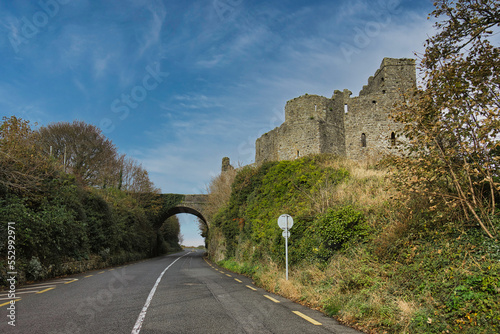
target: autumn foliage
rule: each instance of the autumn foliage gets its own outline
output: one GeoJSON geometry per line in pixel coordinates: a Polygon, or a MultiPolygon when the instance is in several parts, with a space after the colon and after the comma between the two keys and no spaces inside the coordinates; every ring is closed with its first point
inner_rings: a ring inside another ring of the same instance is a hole
{"type": "Polygon", "coordinates": [[[497,238],[499,226],[498,207],[500,184],[499,164],[500,157],[500,48],[494,36],[500,25],[500,4],[496,1],[475,1],[471,0],[449,1],[437,1],[433,15],[439,19],[445,19],[435,24],[440,32],[426,41],[426,51],[421,61],[421,71],[423,78],[423,86],[406,95],[404,103],[400,104],[393,115],[394,119],[405,124],[404,134],[408,141],[404,157],[398,160],[400,173],[396,176],[402,188],[426,197],[431,209],[439,215],[455,218],[467,224],[477,224],[491,238],[497,238]]]}
{"type": "MultiPolygon", "coordinates": [[[[78,121],[71,123],[54,123],[34,131],[28,121],[13,116],[4,119],[0,127],[0,236],[7,236],[7,222],[15,222],[17,266],[20,276],[20,281],[41,279],[160,254],[179,249],[179,222],[174,217],[167,223],[157,221],[163,204],[159,191],[150,180],[147,171],[135,160],[120,154],[110,140],[104,137],[97,127],[78,121]]],[[[0,256],[0,277],[6,277],[6,260],[4,251],[0,256]]],[[[6,238],[0,238],[0,251],[6,247],[6,238]]]]}

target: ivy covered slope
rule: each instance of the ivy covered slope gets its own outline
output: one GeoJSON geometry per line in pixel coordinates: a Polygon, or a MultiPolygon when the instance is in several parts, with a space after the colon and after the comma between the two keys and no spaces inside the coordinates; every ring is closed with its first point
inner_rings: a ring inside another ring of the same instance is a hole
{"type": "MultiPolygon", "coordinates": [[[[392,172],[382,164],[376,165],[363,164],[323,155],[293,161],[269,162],[257,167],[244,167],[235,174],[230,193],[225,202],[210,219],[209,240],[209,254],[211,258],[227,268],[253,277],[257,283],[269,290],[317,308],[341,321],[370,333],[440,333],[444,331],[466,333],[493,333],[500,329],[500,249],[497,241],[488,237],[474,221],[460,221],[449,211],[444,215],[438,214],[426,198],[413,194],[410,198],[402,189],[397,191],[392,172]],[[278,217],[286,212],[295,219],[289,240],[290,280],[285,280],[284,239],[277,223],[278,217]]],[[[214,192],[225,192],[221,187],[211,187],[212,192],[208,198],[218,198],[214,192]]],[[[228,176],[223,174],[214,183],[228,176]]]]}
{"type": "Polygon", "coordinates": [[[343,168],[322,167],[326,157],[317,157],[291,161],[265,163],[259,168],[245,167],[237,175],[232,186],[231,198],[227,206],[214,217],[212,225],[220,229],[224,237],[225,257],[229,258],[238,255],[247,260],[260,257],[265,253],[275,261],[282,261],[284,242],[282,233],[277,224],[277,219],[281,214],[288,213],[294,218],[295,223],[290,240],[291,249],[290,262],[297,263],[306,257],[328,258],[334,250],[340,249],[349,239],[361,237],[367,234],[368,229],[361,212],[353,208],[350,203],[336,209],[328,208],[318,194],[342,182],[349,177],[349,172],[343,168]],[[337,225],[332,225],[325,221],[325,217],[342,221],[337,225]],[[317,210],[325,214],[318,217],[317,210]]]}

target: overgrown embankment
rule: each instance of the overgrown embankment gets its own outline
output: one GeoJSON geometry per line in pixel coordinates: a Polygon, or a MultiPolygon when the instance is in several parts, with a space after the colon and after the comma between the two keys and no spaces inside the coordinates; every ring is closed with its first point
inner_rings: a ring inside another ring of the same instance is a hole
{"type": "Polygon", "coordinates": [[[0,287],[6,284],[7,272],[16,272],[17,284],[109,266],[179,250],[179,223],[175,217],[165,221],[165,213],[183,199],[178,195],[160,195],[153,187],[145,170],[133,161],[118,155],[111,143],[104,138],[96,128],[82,123],[66,124],[53,135],[43,137],[53,139],[64,147],[64,164],[54,151],[56,146],[50,145],[50,151],[45,153],[39,132],[32,130],[29,123],[13,116],[0,124],[0,287]],[[106,154],[101,154],[102,148],[99,143],[106,144],[106,154]],[[72,142],[65,141],[69,135],[77,137],[72,142]],[[100,155],[103,160],[98,162],[90,159],[100,155]],[[75,145],[80,151],[71,151],[70,144],[75,145]]]}
{"type": "MultiPolygon", "coordinates": [[[[7,253],[9,243],[3,238],[0,247],[3,253],[0,257],[0,277],[6,278],[10,262],[14,261],[14,266],[19,284],[31,280],[37,280],[120,264],[170,252],[180,250],[178,237],[180,229],[178,221],[174,218],[160,223],[156,222],[158,207],[162,205],[162,195],[153,195],[144,202],[130,194],[114,189],[99,189],[85,188],[77,184],[71,176],[61,174],[59,178],[49,181],[46,189],[40,194],[33,194],[29,197],[22,197],[6,192],[0,194],[1,236],[9,235],[8,229],[14,231],[15,241],[12,248],[16,253],[7,253]],[[16,255],[9,259],[6,254],[16,255]],[[7,228],[10,221],[13,228],[7,228]]],[[[6,282],[0,281],[0,285],[6,282]]]]}
{"type": "Polygon", "coordinates": [[[227,268],[250,276],[266,289],[318,309],[350,325],[371,333],[491,333],[500,331],[500,247],[496,240],[487,238],[475,221],[456,220],[452,209],[441,215],[424,196],[407,197],[396,191],[388,168],[326,156],[315,156],[298,160],[266,163],[257,168],[245,167],[234,176],[230,194],[221,179],[229,177],[222,175],[212,182],[219,187],[211,187],[213,198],[226,198],[226,204],[216,203],[209,235],[209,255],[216,261],[227,268]],[[284,264],[284,240],[276,218],[285,213],[293,215],[294,223],[289,241],[290,278],[285,281],[284,264]]]}

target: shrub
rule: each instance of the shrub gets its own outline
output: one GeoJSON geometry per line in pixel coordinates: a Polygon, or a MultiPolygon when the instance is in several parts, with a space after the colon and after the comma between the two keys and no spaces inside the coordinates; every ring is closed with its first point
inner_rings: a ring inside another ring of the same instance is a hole
{"type": "Polygon", "coordinates": [[[26,269],[27,274],[27,278],[30,279],[36,280],[45,278],[45,272],[41,263],[39,259],[35,257],[33,257],[28,264],[27,268],[26,269]]]}
{"type": "Polygon", "coordinates": [[[344,245],[363,238],[368,235],[368,228],[365,223],[363,213],[352,208],[352,206],[345,206],[337,209],[329,208],[325,214],[318,217],[313,223],[310,229],[307,230],[306,237],[310,240],[313,247],[312,252],[319,258],[325,260],[331,257],[335,251],[342,249],[344,245]]]}

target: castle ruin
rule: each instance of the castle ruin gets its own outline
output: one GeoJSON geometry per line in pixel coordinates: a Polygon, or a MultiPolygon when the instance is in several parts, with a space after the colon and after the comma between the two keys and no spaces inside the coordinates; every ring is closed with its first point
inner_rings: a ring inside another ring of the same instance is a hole
{"type": "Polygon", "coordinates": [[[351,97],[352,92],[346,89],[342,91],[335,90],[331,98],[315,95],[304,95],[293,99],[287,102],[285,108],[285,123],[258,138],[256,142],[256,151],[255,162],[290,160],[310,154],[327,153],[343,156],[356,160],[361,160],[368,157],[378,157],[388,153],[395,152],[399,142],[398,133],[402,128],[402,124],[389,120],[389,113],[396,101],[400,99],[401,91],[414,87],[416,82],[415,59],[404,59],[384,58],[379,69],[368,80],[368,84],[364,86],[357,97],[351,97]]]}

